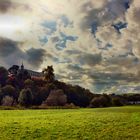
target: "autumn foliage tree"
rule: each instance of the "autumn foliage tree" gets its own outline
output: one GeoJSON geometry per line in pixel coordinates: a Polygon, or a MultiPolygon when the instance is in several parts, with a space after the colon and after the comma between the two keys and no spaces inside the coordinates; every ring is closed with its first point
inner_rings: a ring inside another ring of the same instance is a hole
{"type": "Polygon", "coordinates": [[[4,106],[13,106],[14,104],[14,98],[9,96],[5,96],[5,98],[4,96],[1,102],[1,105],[4,106]]]}
{"type": "Polygon", "coordinates": [[[22,106],[28,107],[28,106],[32,105],[32,102],[33,98],[31,90],[28,88],[27,89],[23,89],[20,93],[18,100],[19,104],[22,106]]]}
{"type": "Polygon", "coordinates": [[[31,88],[29,89],[33,88],[34,82],[30,79],[28,79],[24,81],[24,87],[27,88],[31,88]]]}
{"type": "Polygon", "coordinates": [[[64,106],[67,102],[67,97],[64,93],[63,90],[52,90],[49,95],[45,102],[44,101],[43,105],[54,106],[64,106]]]}
{"type": "Polygon", "coordinates": [[[44,76],[44,79],[49,83],[53,82],[55,78],[53,66],[49,66],[42,71],[42,72],[44,76]]]}

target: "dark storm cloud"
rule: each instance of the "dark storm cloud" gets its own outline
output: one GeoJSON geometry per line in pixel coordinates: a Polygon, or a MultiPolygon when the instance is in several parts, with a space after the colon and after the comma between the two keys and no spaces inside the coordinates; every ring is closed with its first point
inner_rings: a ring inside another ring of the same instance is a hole
{"type": "Polygon", "coordinates": [[[35,68],[38,69],[43,62],[44,60],[45,54],[46,56],[46,51],[42,49],[36,49],[32,48],[26,51],[25,52],[20,49],[20,48],[22,44],[22,42],[18,42],[5,38],[0,38],[0,63],[6,66],[7,67],[9,67],[14,64],[20,64],[23,60],[25,63],[26,64],[31,68],[35,68]]]}
{"type": "Polygon", "coordinates": [[[14,64],[17,64],[22,61],[22,60],[25,56],[25,53],[18,47],[22,44],[21,42],[17,42],[6,38],[0,38],[0,63],[5,66],[8,67],[14,64]]]}
{"type": "Polygon", "coordinates": [[[13,3],[9,0],[0,0],[0,12],[4,13],[8,11],[13,5],[13,3]]]}
{"type": "Polygon", "coordinates": [[[27,4],[21,4],[17,2],[15,2],[11,0],[0,0],[0,12],[2,13],[6,13],[11,9],[17,9],[15,8],[20,7],[22,9],[30,11],[33,9],[27,4]]]}
{"type": "Polygon", "coordinates": [[[40,66],[43,62],[46,55],[46,51],[43,49],[38,49],[33,48],[29,49],[26,53],[27,55],[27,59],[30,64],[34,66],[40,66]]]}
{"type": "Polygon", "coordinates": [[[132,54],[128,53],[125,54],[117,56],[111,57],[111,59],[106,59],[106,64],[109,65],[113,65],[114,64],[121,68],[128,68],[132,67],[137,63],[139,63],[139,61],[137,57],[132,54]]]}
{"type": "Polygon", "coordinates": [[[55,43],[59,41],[59,37],[57,36],[53,37],[52,36],[51,40],[54,44],[55,43]]]}
{"type": "Polygon", "coordinates": [[[89,30],[95,35],[98,28],[100,26],[105,25],[103,24],[113,23],[114,21],[122,16],[125,16],[125,13],[130,6],[132,1],[133,0],[111,0],[107,2],[106,2],[102,5],[103,6],[99,8],[95,8],[93,4],[90,2],[85,3],[82,7],[81,10],[81,12],[86,11],[86,14],[81,23],[80,26],[82,30],[89,30]]]}
{"type": "Polygon", "coordinates": [[[71,64],[67,66],[67,70],[68,69],[75,72],[81,72],[79,73],[83,72],[83,69],[78,65],[73,65],[71,64]]]}
{"type": "Polygon", "coordinates": [[[0,38],[0,56],[5,57],[9,56],[10,55],[15,52],[20,51],[18,47],[18,42],[13,41],[9,39],[4,38],[0,38]]]}
{"type": "Polygon", "coordinates": [[[109,73],[100,72],[97,72],[93,73],[92,74],[90,73],[88,74],[90,78],[91,77],[93,80],[94,78],[97,83],[117,83],[115,82],[119,83],[120,81],[129,82],[139,81],[140,79],[140,78],[136,77],[136,75],[129,73],[118,73],[120,72],[116,73],[111,72],[109,73]]]}
{"type": "Polygon", "coordinates": [[[102,60],[102,55],[101,54],[97,54],[83,53],[84,54],[80,53],[82,54],[78,55],[76,59],[80,62],[81,65],[86,65],[93,66],[97,64],[100,64],[102,60]]]}
{"type": "Polygon", "coordinates": [[[80,54],[82,52],[79,50],[66,50],[65,53],[69,55],[73,54],[72,55],[80,54]]]}

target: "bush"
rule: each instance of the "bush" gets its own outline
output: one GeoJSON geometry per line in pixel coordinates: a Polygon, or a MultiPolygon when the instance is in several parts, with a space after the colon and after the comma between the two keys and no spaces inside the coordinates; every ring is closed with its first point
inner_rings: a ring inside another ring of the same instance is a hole
{"type": "Polygon", "coordinates": [[[23,89],[20,93],[18,100],[19,104],[22,106],[28,107],[28,106],[32,105],[32,102],[33,98],[31,90],[29,88],[27,89],[23,89]]]}
{"type": "Polygon", "coordinates": [[[63,107],[66,109],[77,109],[81,107],[76,106],[72,103],[68,104],[67,104],[63,107]]]}
{"type": "Polygon", "coordinates": [[[0,85],[3,86],[6,84],[6,80],[8,79],[8,72],[5,68],[0,66],[0,85]]]}
{"type": "Polygon", "coordinates": [[[30,79],[28,79],[24,81],[24,84],[25,88],[32,88],[34,84],[34,82],[30,79]]]}
{"type": "Polygon", "coordinates": [[[0,104],[3,97],[3,93],[1,89],[0,87],[0,104]]]}
{"type": "Polygon", "coordinates": [[[43,105],[54,106],[64,106],[67,102],[67,96],[64,94],[63,90],[52,90],[49,95],[47,99],[43,104],[43,105]]]}
{"type": "Polygon", "coordinates": [[[122,102],[121,98],[117,97],[114,97],[112,100],[112,105],[115,106],[123,106],[123,102],[122,102]]]}
{"type": "Polygon", "coordinates": [[[107,107],[108,106],[108,102],[107,98],[103,96],[101,96],[93,98],[90,104],[90,107],[107,107]]]}
{"type": "Polygon", "coordinates": [[[0,106],[0,110],[14,110],[21,109],[13,106],[12,106],[0,106]]]}
{"type": "Polygon", "coordinates": [[[84,91],[86,90],[78,86],[69,86],[71,85],[67,86],[64,88],[65,92],[65,93],[67,96],[68,103],[74,103],[76,106],[85,107],[89,106],[90,102],[90,97],[88,96],[89,94],[88,92],[88,95],[86,91],[84,91]]]}
{"type": "Polygon", "coordinates": [[[14,104],[14,98],[9,96],[6,96],[2,99],[1,104],[3,106],[13,106],[14,104]]]}
{"type": "Polygon", "coordinates": [[[9,96],[10,96],[14,98],[18,98],[16,97],[18,96],[16,90],[13,86],[9,85],[7,85],[3,87],[2,90],[2,91],[5,97],[6,95],[9,96]]]}
{"type": "Polygon", "coordinates": [[[43,101],[44,102],[46,100],[49,95],[49,94],[51,90],[51,88],[49,84],[47,85],[42,86],[44,87],[39,87],[35,90],[33,96],[34,94],[33,104],[36,105],[41,105],[43,101]]]}

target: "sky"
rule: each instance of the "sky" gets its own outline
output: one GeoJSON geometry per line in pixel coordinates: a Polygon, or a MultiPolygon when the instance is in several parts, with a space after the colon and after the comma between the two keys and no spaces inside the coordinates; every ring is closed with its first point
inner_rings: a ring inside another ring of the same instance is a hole
{"type": "Polygon", "coordinates": [[[23,60],[25,68],[40,71],[48,65],[53,65],[57,79],[74,85],[79,85],[96,93],[113,93],[111,92],[120,93],[132,92],[139,93],[140,91],[140,13],[140,0],[63,0],[26,0],[22,1],[16,0],[0,0],[0,65],[4,66],[8,68],[14,64],[20,65],[23,60]]]}

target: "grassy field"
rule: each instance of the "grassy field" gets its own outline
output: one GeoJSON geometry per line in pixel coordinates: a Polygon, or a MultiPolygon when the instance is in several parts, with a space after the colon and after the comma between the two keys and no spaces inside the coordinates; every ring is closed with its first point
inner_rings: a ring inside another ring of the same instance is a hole
{"type": "Polygon", "coordinates": [[[128,106],[126,107],[107,108],[95,109],[67,109],[62,110],[62,109],[58,110],[54,109],[50,110],[0,110],[0,140],[140,140],[140,106],[128,106]]]}

